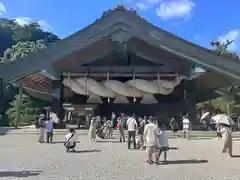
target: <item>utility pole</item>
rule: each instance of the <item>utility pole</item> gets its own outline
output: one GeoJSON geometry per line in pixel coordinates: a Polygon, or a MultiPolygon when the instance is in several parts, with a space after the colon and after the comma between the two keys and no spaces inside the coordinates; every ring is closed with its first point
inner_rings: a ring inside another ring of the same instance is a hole
{"type": "Polygon", "coordinates": [[[22,81],[20,81],[19,90],[19,92],[17,96],[17,106],[16,115],[17,113],[16,119],[15,128],[18,128],[19,126],[19,124],[21,120],[21,112],[22,100],[23,88],[22,81]]]}

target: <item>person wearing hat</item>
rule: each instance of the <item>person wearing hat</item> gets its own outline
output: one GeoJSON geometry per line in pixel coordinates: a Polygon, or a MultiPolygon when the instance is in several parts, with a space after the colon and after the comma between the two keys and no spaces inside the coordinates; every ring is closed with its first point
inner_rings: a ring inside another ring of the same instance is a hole
{"type": "Polygon", "coordinates": [[[44,139],[45,127],[46,113],[44,110],[42,114],[41,113],[37,121],[37,127],[39,130],[39,135],[38,142],[40,143],[44,143],[44,139]]]}
{"type": "Polygon", "coordinates": [[[96,142],[96,126],[97,126],[96,122],[96,118],[94,117],[92,117],[90,124],[89,133],[90,139],[92,142],[96,142]]]}

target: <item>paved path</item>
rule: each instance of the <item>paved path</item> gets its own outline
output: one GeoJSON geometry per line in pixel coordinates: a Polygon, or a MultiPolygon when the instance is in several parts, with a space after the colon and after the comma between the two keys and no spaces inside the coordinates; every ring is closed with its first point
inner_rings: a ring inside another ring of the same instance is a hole
{"type": "MultiPolygon", "coordinates": [[[[125,179],[132,180],[218,180],[240,180],[240,158],[234,158],[230,159],[220,153],[221,141],[215,140],[192,140],[176,139],[170,140],[170,145],[176,149],[169,151],[168,156],[169,164],[157,166],[153,165],[149,165],[144,162],[146,153],[143,151],[126,150],[126,143],[120,143],[115,140],[110,141],[101,141],[96,144],[92,145],[88,142],[88,137],[84,135],[80,136],[81,143],[77,147],[78,153],[66,153],[63,147],[63,144],[58,142],[63,139],[63,135],[57,135],[54,139],[57,143],[49,144],[36,144],[37,135],[23,135],[25,136],[10,134],[12,135],[0,136],[0,142],[1,146],[0,151],[0,179],[9,179],[50,180],[121,180],[125,179]],[[20,175],[19,171],[26,171],[20,175]]],[[[240,154],[240,141],[234,141],[234,154],[240,154]]]]}
{"type": "MultiPolygon", "coordinates": [[[[23,127],[19,129],[11,128],[6,128],[0,127],[0,134],[4,135],[7,134],[38,134],[39,132],[39,130],[33,127],[23,127]]],[[[216,137],[216,132],[214,131],[210,131],[206,132],[202,131],[192,131],[191,134],[192,137],[196,137],[205,138],[203,137],[209,138],[216,137]]],[[[53,133],[57,134],[62,135],[66,134],[68,130],[66,129],[57,129],[53,131],[55,132],[53,133]]],[[[88,134],[88,130],[83,130],[77,130],[77,133],[82,135],[86,135],[88,134]]],[[[233,132],[233,137],[236,138],[240,138],[240,132],[233,132]]],[[[168,130],[169,137],[173,138],[173,135],[170,130],[169,132],[168,130]]],[[[119,134],[118,130],[114,130],[113,134],[117,135],[119,134]]],[[[183,135],[182,131],[179,131],[179,133],[182,137],[183,135]]],[[[125,129],[125,135],[127,135],[127,131],[125,129]]]]}

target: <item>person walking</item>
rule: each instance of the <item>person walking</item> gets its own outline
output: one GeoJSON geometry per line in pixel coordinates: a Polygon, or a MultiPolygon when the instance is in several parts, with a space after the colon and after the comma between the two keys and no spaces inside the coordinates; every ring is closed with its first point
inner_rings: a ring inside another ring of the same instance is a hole
{"type": "Polygon", "coordinates": [[[138,131],[139,137],[141,148],[141,150],[144,150],[144,129],[147,123],[147,119],[145,116],[144,119],[143,118],[139,125],[139,130],[138,131]]]}
{"type": "Polygon", "coordinates": [[[116,122],[116,116],[114,112],[112,112],[111,117],[111,128],[114,129],[115,128],[117,123],[116,122]]]}
{"type": "Polygon", "coordinates": [[[53,122],[51,117],[45,122],[46,126],[46,135],[47,133],[46,138],[47,138],[46,141],[48,144],[49,142],[52,143],[53,135],[53,122]]]}
{"type": "Polygon", "coordinates": [[[93,116],[90,122],[90,126],[89,131],[90,140],[94,143],[96,142],[96,126],[97,126],[96,122],[96,118],[94,117],[93,116]]]}
{"type": "Polygon", "coordinates": [[[134,145],[134,149],[136,149],[136,138],[135,140],[136,136],[136,133],[137,123],[135,118],[134,115],[128,119],[126,125],[127,123],[128,131],[128,149],[130,149],[131,141],[132,140],[134,145]]]}
{"type": "Polygon", "coordinates": [[[150,122],[145,126],[144,131],[144,136],[145,142],[147,153],[147,163],[152,164],[153,162],[153,154],[155,151],[157,146],[158,140],[158,129],[157,125],[153,123],[153,119],[152,118],[148,121],[150,122]]]}
{"type": "Polygon", "coordinates": [[[223,146],[222,153],[226,153],[228,151],[229,158],[230,157],[232,157],[232,135],[231,126],[229,125],[224,124],[220,124],[220,126],[222,137],[224,143],[223,146]]]}
{"type": "Polygon", "coordinates": [[[38,142],[40,143],[44,143],[44,139],[45,127],[46,113],[42,114],[41,114],[37,121],[39,129],[39,135],[38,142]]]}
{"type": "Polygon", "coordinates": [[[166,127],[163,123],[163,126],[162,124],[158,130],[158,144],[156,154],[156,164],[160,163],[159,162],[160,157],[163,151],[164,155],[164,162],[168,161],[167,160],[167,152],[169,148],[168,139],[168,135],[166,129],[166,127]]]}
{"type": "Polygon", "coordinates": [[[182,122],[183,126],[183,130],[184,138],[190,139],[189,138],[189,134],[191,126],[190,120],[189,119],[187,115],[184,115],[183,118],[182,122]]]}
{"type": "Polygon", "coordinates": [[[120,117],[118,119],[118,127],[120,135],[120,142],[123,142],[121,141],[125,142],[124,129],[125,118],[123,113],[121,113],[120,117]]]}
{"type": "Polygon", "coordinates": [[[178,131],[178,124],[176,119],[175,118],[171,118],[170,122],[170,126],[172,130],[174,136],[176,136],[176,134],[178,131]]]}

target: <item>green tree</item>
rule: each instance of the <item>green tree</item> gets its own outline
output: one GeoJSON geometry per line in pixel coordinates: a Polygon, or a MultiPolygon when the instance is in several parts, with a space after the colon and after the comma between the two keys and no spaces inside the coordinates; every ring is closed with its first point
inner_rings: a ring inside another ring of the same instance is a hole
{"type": "Polygon", "coordinates": [[[9,126],[14,126],[16,125],[16,121],[18,117],[18,112],[20,113],[20,117],[21,121],[20,120],[19,125],[27,125],[31,124],[36,121],[35,120],[37,116],[37,113],[39,110],[35,103],[27,96],[24,96],[24,97],[21,103],[19,105],[18,99],[18,95],[16,95],[14,99],[10,103],[10,107],[7,111],[8,118],[9,122],[9,126]]]}
{"type": "MultiPolygon", "coordinates": [[[[3,18],[0,18],[0,61],[3,63],[16,60],[16,59],[21,58],[32,52],[37,51],[48,46],[49,43],[54,43],[60,39],[54,34],[50,32],[46,32],[41,29],[38,23],[31,23],[27,25],[23,26],[19,25],[15,20],[11,20],[3,18]]],[[[3,117],[9,107],[9,102],[13,101],[18,91],[12,84],[10,84],[3,89],[4,96],[0,100],[0,113],[3,117]]],[[[0,125],[7,125],[6,118],[0,118],[5,120],[0,120],[0,125]]]]}
{"type": "MultiPolygon", "coordinates": [[[[238,93],[239,86],[232,86],[234,87],[226,88],[224,89],[224,93],[226,94],[221,97],[217,98],[207,102],[204,102],[200,103],[197,105],[198,109],[207,109],[208,111],[209,102],[211,105],[215,110],[218,109],[225,113],[226,113],[229,115],[231,115],[234,108],[234,106],[236,103],[235,98],[236,100],[236,96],[239,96],[238,93]]],[[[212,41],[211,44],[215,49],[216,53],[217,53],[222,56],[235,60],[240,60],[239,56],[235,53],[231,52],[228,51],[228,47],[234,42],[232,41],[227,40],[224,44],[224,42],[216,41],[212,41]]]]}
{"type": "Polygon", "coordinates": [[[35,41],[29,42],[31,41],[21,42],[20,42],[13,46],[11,49],[9,48],[5,50],[4,55],[1,59],[1,62],[4,63],[11,61],[13,61],[17,59],[22,58],[26,56],[30,53],[32,52],[39,51],[39,50],[47,47],[48,44],[49,43],[44,40],[36,40],[38,41],[33,42],[35,41]]]}

